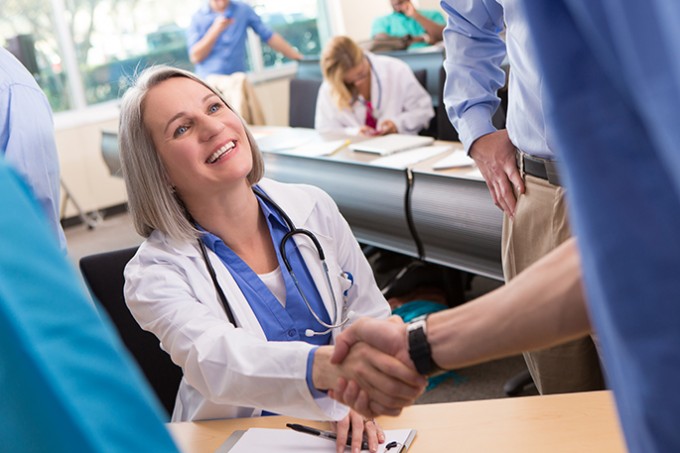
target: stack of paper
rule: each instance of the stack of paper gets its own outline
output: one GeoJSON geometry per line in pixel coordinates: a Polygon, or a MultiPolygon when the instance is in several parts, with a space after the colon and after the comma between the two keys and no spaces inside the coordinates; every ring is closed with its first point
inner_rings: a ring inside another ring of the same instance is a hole
{"type": "Polygon", "coordinates": [[[342,139],[341,140],[325,141],[314,141],[287,151],[292,154],[309,157],[326,156],[331,155],[341,150],[350,144],[350,140],[342,139]]]}
{"type": "Polygon", "coordinates": [[[471,166],[475,165],[474,160],[468,156],[464,150],[460,149],[455,151],[449,155],[435,163],[432,168],[435,170],[438,170],[471,166]]]}
{"type": "Polygon", "coordinates": [[[451,145],[443,145],[439,146],[430,146],[422,147],[379,158],[371,161],[371,164],[393,168],[403,169],[441,153],[445,152],[451,149],[451,145]]]}
{"type": "Polygon", "coordinates": [[[317,131],[305,129],[296,129],[292,128],[292,129],[262,136],[256,139],[259,149],[264,152],[273,152],[293,149],[307,144],[313,141],[321,141],[317,131]]]}

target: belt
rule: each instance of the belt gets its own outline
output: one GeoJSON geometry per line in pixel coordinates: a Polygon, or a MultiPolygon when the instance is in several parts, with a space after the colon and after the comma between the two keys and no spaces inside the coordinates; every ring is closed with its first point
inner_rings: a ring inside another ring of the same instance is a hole
{"type": "Polygon", "coordinates": [[[527,154],[517,149],[516,154],[517,162],[520,170],[527,174],[546,180],[552,185],[561,186],[557,165],[556,161],[535,157],[527,154]]]}

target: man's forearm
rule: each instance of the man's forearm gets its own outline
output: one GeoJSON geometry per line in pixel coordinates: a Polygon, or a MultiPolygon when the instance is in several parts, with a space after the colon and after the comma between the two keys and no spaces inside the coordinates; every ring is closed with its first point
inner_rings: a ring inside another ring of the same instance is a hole
{"type": "Polygon", "coordinates": [[[425,30],[431,41],[430,44],[436,43],[442,40],[442,36],[444,28],[444,25],[439,24],[429,19],[421,14],[417,12],[413,17],[425,30]]]}
{"type": "Polygon", "coordinates": [[[505,286],[460,307],[431,315],[428,319],[427,334],[435,363],[443,368],[452,369],[474,364],[529,350],[541,349],[579,337],[591,331],[581,281],[580,261],[576,241],[572,238],[523,272],[505,286]]]}
{"type": "Polygon", "coordinates": [[[289,59],[298,60],[302,59],[302,55],[285,40],[282,36],[277,33],[274,33],[267,43],[271,47],[276,51],[281,53],[289,59]]]}

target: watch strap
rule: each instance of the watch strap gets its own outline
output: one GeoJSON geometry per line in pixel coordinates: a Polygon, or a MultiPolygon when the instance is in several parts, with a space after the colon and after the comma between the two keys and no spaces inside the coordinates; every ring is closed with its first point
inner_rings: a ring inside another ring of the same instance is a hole
{"type": "Polygon", "coordinates": [[[433,362],[432,357],[431,348],[427,340],[426,329],[426,318],[422,317],[412,321],[407,325],[408,333],[409,355],[414,364],[417,371],[422,375],[429,375],[439,371],[439,367],[433,362]]]}

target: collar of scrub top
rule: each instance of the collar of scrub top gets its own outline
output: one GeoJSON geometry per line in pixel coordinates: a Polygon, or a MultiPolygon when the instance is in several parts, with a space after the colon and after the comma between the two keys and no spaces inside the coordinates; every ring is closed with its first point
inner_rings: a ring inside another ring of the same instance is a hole
{"type": "MultiPolygon", "coordinates": [[[[305,337],[324,336],[333,329],[345,325],[349,320],[349,315],[343,320],[338,319],[338,307],[330,280],[329,272],[321,246],[314,234],[306,230],[297,228],[284,211],[256,185],[253,189],[260,201],[260,205],[266,217],[276,219],[282,228],[279,230],[282,234],[286,228],[290,230],[281,237],[276,231],[272,231],[272,224],[270,224],[270,231],[275,239],[279,241],[279,247],[276,251],[279,262],[284,264],[293,283],[293,288],[289,285],[284,271],[284,281],[286,281],[287,293],[295,296],[300,295],[309,313],[303,314],[299,319],[305,319],[310,313],[314,319],[307,324],[312,326],[314,320],[326,329],[322,331],[315,331],[309,327],[305,331],[305,337]],[[319,260],[324,272],[324,278],[331,296],[334,312],[332,322],[330,318],[322,319],[323,316],[328,317],[328,313],[319,294],[315,284],[297,247],[293,249],[295,257],[292,261],[296,263],[296,270],[302,277],[302,284],[298,279],[283,245],[296,234],[303,234],[313,241],[319,255],[319,260]],[[307,299],[306,294],[315,294],[311,302],[307,299]],[[316,313],[322,313],[321,317],[316,313]]],[[[204,240],[199,240],[199,245],[214,284],[231,322],[235,325],[229,304],[214,274],[214,270],[205,250],[204,242],[210,246],[212,250],[216,252],[215,243],[220,239],[207,231],[204,240]]],[[[246,264],[243,273],[255,275],[246,264]]],[[[238,274],[232,276],[238,280],[243,278],[238,274]]],[[[263,285],[257,276],[258,283],[263,285]]],[[[223,261],[225,265],[229,264],[223,261]]]]}

